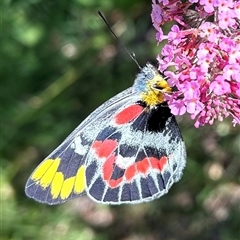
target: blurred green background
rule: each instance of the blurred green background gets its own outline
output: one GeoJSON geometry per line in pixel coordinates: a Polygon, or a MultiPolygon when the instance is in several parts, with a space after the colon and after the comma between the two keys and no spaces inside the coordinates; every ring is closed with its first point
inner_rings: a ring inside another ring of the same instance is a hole
{"type": "Polygon", "coordinates": [[[97,14],[98,10],[102,11],[117,34],[128,48],[135,53],[140,64],[143,65],[148,61],[156,64],[156,56],[160,49],[155,40],[155,32],[150,19],[151,1],[71,0],[48,1],[32,0],[3,0],[1,4],[2,25],[1,40],[1,187],[1,240],[50,240],[54,239],[81,240],[127,240],[184,239],[235,240],[240,239],[240,160],[240,136],[239,127],[232,128],[230,120],[197,129],[193,128],[193,124],[188,115],[177,119],[186,143],[188,155],[187,164],[183,177],[180,182],[175,184],[167,195],[153,202],[136,205],[109,206],[97,204],[84,197],[56,206],[49,206],[37,203],[27,198],[24,193],[25,182],[33,170],[86,116],[103,102],[131,85],[139,69],[113,37],[97,14]]]}

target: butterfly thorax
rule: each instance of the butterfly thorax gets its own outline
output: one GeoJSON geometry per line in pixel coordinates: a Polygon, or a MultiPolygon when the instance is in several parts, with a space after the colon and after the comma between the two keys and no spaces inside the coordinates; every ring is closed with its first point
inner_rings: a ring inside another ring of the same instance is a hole
{"type": "Polygon", "coordinates": [[[164,102],[164,94],[167,93],[171,93],[171,88],[163,77],[154,66],[149,63],[146,64],[146,65],[137,76],[133,86],[133,90],[134,92],[138,92],[141,96],[141,100],[148,106],[155,106],[164,102]]]}

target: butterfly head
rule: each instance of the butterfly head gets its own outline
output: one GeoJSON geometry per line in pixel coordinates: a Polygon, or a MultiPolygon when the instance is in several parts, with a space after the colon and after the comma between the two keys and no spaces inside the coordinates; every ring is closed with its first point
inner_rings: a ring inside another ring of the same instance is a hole
{"type": "Polygon", "coordinates": [[[147,63],[145,67],[144,66],[139,74],[138,74],[133,86],[133,91],[138,93],[142,95],[141,96],[142,101],[146,103],[149,106],[155,106],[164,102],[164,95],[172,92],[172,89],[164,78],[152,64],[148,63],[147,63]]]}

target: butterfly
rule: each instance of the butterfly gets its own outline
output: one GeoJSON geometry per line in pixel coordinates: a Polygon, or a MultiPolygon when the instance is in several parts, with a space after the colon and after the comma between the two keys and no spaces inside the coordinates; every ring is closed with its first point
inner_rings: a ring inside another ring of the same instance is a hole
{"type": "Polygon", "coordinates": [[[96,202],[110,204],[131,204],[147,202],[165,195],[174,183],[180,180],[186,164],[186,148],[177,123],[164,98],[165,94],[169,94],[173,91],[166,80],[151,63],[147,63],[136,77],[133,86],[116,95],[104,103],[94,111],[48,156],[44,160],[34,171],[26,183],[25,191],[27,196],[39,202],[49,204],[58,204],[74,198],[86,195],[96,202]]]}

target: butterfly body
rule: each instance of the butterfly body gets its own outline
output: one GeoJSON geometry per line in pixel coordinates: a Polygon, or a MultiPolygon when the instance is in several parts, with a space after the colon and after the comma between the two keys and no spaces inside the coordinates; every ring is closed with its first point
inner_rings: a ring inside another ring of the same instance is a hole
{"type": "Polygon", "coordinates": [[[147,202],[166,194],[174,182],[180,179],[185,166],[186,156],[185,145],[176,121],[164,99],[164,93],[171,93],[171,89],[166,81],[152,65],[148,63],[137,76],[133,86],[125,90],[104,103],[91,114],[68,136],[65,141],[39,165],[30,177],[25,188],[26,194],[37,201],[49,204],[57,204],[73,198],[87,194],[93,200],[101,203],[114,204],[147,202]]]}

